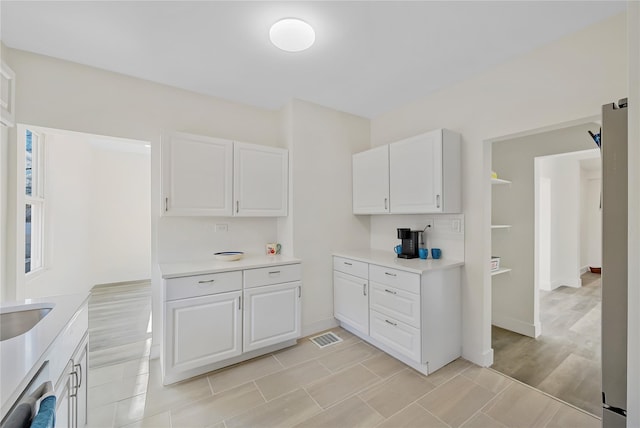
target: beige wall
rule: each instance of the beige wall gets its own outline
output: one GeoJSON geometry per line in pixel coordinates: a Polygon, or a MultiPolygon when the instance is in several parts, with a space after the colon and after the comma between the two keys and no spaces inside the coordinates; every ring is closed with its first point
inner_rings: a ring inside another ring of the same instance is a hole
{"type": "Polygon", "coordinates": [[[371,131],[372,147],[433,129],[443,127],[462,133],[463,138],[462,156],[463,172],[463,208],[465,216],[465,239],[466,261],[463,278],[463,356],[483,366],[492,363],[491,336],[491,283],[488,262],[491,254],[490,209],[490,146],[488,140],[598,115],[602,104],[627,96],[627,48],[626,17],[620,14],[511,61],[495,67],[475,77],[434,93],[430,96],[373,119],[371,131]]]}

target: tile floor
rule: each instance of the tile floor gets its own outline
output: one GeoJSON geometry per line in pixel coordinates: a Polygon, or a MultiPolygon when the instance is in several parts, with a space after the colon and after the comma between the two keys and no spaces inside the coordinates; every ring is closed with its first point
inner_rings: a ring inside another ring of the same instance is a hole
{"type": "Polygon", "coordinates": [[[540,315],[542,327],[542,335],[535,339],[496,327],[492,327],[492,346],[494,350],[494,364],[492,368],[498,371],[567,402],[597,416],[602,416],[601,393],[601,276],[588,272],[582,275],[582,287],[576,288],[562,286],[552,291],[540,291],[540,315]]]}
{"type": "Polygon", "coordinates": [[[161,384],[159,361],[142,358],[107,366],[91,368],[89,374],[89,427],[205,427],[224,428],[247,427],[553,427],[600,427],[600,420],[490,369],[478,367],[462,359],[457,360],[427,377],[411,369],[342,329],[333,329],[345,341],[323,349],[303,338],[296,346],[231,367],[166,387],[161,384]]]}

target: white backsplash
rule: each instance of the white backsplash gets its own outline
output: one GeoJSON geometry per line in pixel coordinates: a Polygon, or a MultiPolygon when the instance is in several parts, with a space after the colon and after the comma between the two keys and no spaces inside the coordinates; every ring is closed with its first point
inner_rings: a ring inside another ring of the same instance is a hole
{"type": "Polygon", "coordinates": [[[168,263],[181,261],[204,260],[213,258],[214,252],[227,251],[242,251],[246,253],[261,254],[265,253],[265,243],[277,242],[277,218],[245,218],[223,217],[160,217],[158,221],[158,257],[159,263],[168,263]],[[228,231],[224,232],[216,232],[216,225],[227,225],[228,231]]]}
{"type": "Polygon", "coordinates": [[[434,226],[426,231],[425,246],[429,249],[429,258],[431,248],[441,248],[443,258],[451,259],[464,260],[464,214],[421,214],[419,215],[371,215],[371,248],[386,251],[393,252],[393,248],[400,243],[397,234],[397,228],[409,228],[413,230],[423,230],[430,219],[434,226]],[[458,221],[460,226],[456,228],[458,221]]]}

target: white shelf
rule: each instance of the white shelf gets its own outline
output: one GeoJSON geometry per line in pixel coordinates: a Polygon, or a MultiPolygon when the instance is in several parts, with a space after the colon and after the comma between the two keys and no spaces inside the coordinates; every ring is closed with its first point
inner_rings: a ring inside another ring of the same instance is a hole
{"type": "Polygon", "coordinates": [[[499,269],[491,272],[491,276],[493,276],[501,274],[508,272],[509,272],[513,269],[507,268],[501,268],[499,269]]]}
{"type": "Polygon", "coordinates": [[[494,184],[511,184],[511,181],[502,179],[495,178],[491,178],[491,183],[494,184]]]}
{"type": "Polygon", "coordinates": [[[505,229],[513,227],[511,226],[513,225],[501,224],[497,224],[495,225],[491,225],[491,229],[505,229]]]}

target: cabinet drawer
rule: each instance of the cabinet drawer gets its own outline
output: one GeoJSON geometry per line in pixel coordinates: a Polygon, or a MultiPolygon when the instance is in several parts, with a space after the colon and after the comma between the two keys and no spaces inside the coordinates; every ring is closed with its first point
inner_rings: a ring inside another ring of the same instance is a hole
{"type": "Polygon", "coordinates": [[[386,316],[376,311],[370,310],[370,327],[371,337],[383,343],[398,352],[408,357],[417,362],[421,362],[421,353],[420,330],[403,323],[391,317],[386,316]]]}
{"type": "Polygon", "coordinates": [[[276,265],[266,268],[250,269],[244,271],[244,287],[249,288],[288,282],[301,281],[301,264],[292,264],[290,265],[276,265]]]}
{"type": "Polygon", "coordinates": [[[400,270],[374,265],[369,265],[369,276],[370,280],[385,285],[389,285],[395,288],[401,289],[416,294],[420,294],[420,275],[400,270]]]}
{"type": "Polygon", "coordinates": [[[371,281],[370,284],[370,307],[372,309],[406,323],[416,328],[420,328],[420,296],[403,290],[371,281]]]}
{"type": "Polygon", "coordinates": [[[355,276],[366,279],[368,279],[368,264],[363,262],[353,260],[340,257],[334,257],[333,260],[334,271],[335,270],[355,276]]]}
{"type": "Polygon", "coordinates": [[[213,274],[189,276],[170,279],[165,280],[165,301],[170,301],[179,299],[210,295],[226,292],[242,290],[242,271],[233,271],[213,274]]]}

